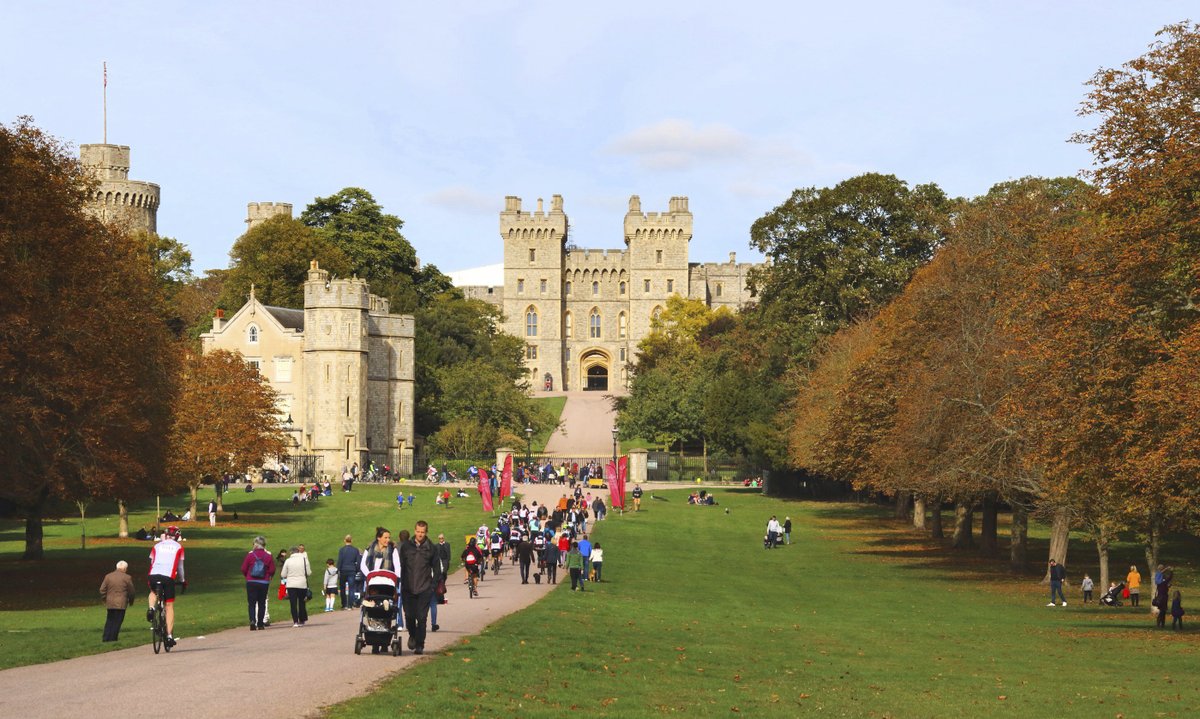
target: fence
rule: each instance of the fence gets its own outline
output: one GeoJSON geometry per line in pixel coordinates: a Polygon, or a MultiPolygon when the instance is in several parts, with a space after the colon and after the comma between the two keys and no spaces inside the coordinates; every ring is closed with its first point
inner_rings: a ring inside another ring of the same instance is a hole
{"type": "Polygon", "coordinates": [[[692,455],[655,451],[649,451],[647,457],[647,480],[652,481],[693,481],[698,478],[711,482],[739,482],[744,479],[762,476],[762,469],[742,458],[719,455],[692,455]]]}

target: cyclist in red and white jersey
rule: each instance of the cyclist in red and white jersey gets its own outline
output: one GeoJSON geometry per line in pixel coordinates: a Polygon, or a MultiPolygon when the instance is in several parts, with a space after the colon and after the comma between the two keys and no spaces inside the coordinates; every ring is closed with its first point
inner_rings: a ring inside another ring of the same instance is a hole
{"type": "Polygon", "coordinates": [[[173,637],[175,586],[176,580],[183,585],[185,590],[187,586],[184,567],[184,550],[181,544],[182,536],[177,526],[169,526],[163,534],[161,540],[153,547],[149,557],[151,561],[148,577],[149,588],[147,618],[149,622],[154,622],[154,609],[157,599],[155,586],[161,584],[166,610],[167,644],[175,644],[173,637]]]}

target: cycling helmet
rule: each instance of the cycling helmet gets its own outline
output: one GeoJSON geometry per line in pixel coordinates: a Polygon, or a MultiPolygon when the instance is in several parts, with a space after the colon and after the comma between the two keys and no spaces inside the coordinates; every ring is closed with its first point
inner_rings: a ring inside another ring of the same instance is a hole
{"type": "Polygon", "coordinates": [[[167,537],[173,540],[177,541],[181,539],[181,532],[177,526],[172,525],[167,528],[165,533],[167,537]]]}

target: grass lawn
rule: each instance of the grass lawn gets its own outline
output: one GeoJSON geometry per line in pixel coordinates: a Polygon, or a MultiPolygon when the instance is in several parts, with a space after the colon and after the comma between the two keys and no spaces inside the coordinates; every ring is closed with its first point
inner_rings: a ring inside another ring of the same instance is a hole
{"type": "MultiPolygon", "coordinates": [[[[421,483],[390,485],[356,485],[352,493],[346,495],[335,489],[333,496],[292,507],[290,485],[266,486],[249,495],[238,489],[225,495],[225,511],[215,528],[208,528],[206,513],[202,522],[179,523],[184,533],[189,591],[178,598],[177,636],[195,636],[246,624],[245,584],[238,571],[255,535],[264,534],[272,553],[299,543],[306,544],[318,586],[326,558],[334,558],[348,532],[360,549],[370,543],[377,525],[387,526],[394,534],[425,518],[433,535],[444,531],[456,552],[461,551],[463,535],[474,531],[482,516],[478,498],[453,501],[449,509],[434,506],[434,490],[421,483]],[[416,496],[416,509],[397,510],[395,496],[400,487],[416,496]]],[[[144,619],[145,581],[151,543],[118,539],[115,506],[108,507],[113,514],[100,514],[103,505],[94,506],[87,522],[88,549],[80,551],[79,519],[51,520],[45,525],[45,559],[39,562],[22,562],[24,523],[0,519],[0,641],[0,668],[39,663],[148,643],[151,637],[144,619]],[[128,560],[138,593],[137,602],[127,613],[119,643],[100,644],[106,613],[97,591],[104,576],[120,559],[128,560]]],[[[154,501],[130,509],[130,530],[153,525],[154,501]]],[[[271,599],[270,610],[276,621],[288,617],[288,602],[271,599]]],[[[163,506],[181,514],[186,507],[185,497],[163,498],[163,506]]],[[[212,492],[202,493],[201,513],[212,492]]]]}
{"type": "MultiPolygon", "coordinates": [[[[605,547],[605,582],[580,595],[562,585],[537,604],[382,684],[375,694],[331,708],[330,717],[389,717],[408,712],[437,716],[560,717],[569,712],[598,717],[689,716],[765,716],[940,717],[983,716],[1038,717],[1196,716],[1200,709],[1200,629],[1180,635],[1154,630],[1146,608],[1101,609],[1079,605],[1078,573],[1071,574],[1070,607],[1050,609],[1036,575],[1012,578],[999,563],[950,552],[886,518],[886,509],[856,505],[777,501],[744,489],[718,490],[719,507],[688,507],[681,492],[666,492],[670,502],[645,500],[642,514],[610,517],[593,534],[605,547]],[[763,527],[770,514],[790,515],[796,525],[792,546],[769,552],[762,548],[763,527]]],[[[1089,545],[1073,541],[1072,551],[1080,566],[1095,561],[1089,545]]],[[[1192,596],[1192,566],[1178,572],[1185,597],[1192,596]]],[[[1044,535],[1035,540],[1033,551],[1044,553],[1044,535]]]]}

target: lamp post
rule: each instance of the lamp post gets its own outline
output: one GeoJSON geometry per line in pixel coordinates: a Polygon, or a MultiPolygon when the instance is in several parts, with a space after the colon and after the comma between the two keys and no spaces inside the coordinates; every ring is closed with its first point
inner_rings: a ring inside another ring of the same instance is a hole
{"type": "Polygon", "coordinates": [[[618,436],[619,432],[618,427],[614,425],[611,431],[613,439],[613,461],[614,471],[616,471],[618,456],[618,436]]]}
{"type": "Polygon", "coordinates": [[[528,473],[531,465],[531,441],[533,430],[530,426],[526,426],[525,431],[527,438],[527,450],[525,471],[528,473]]]}

